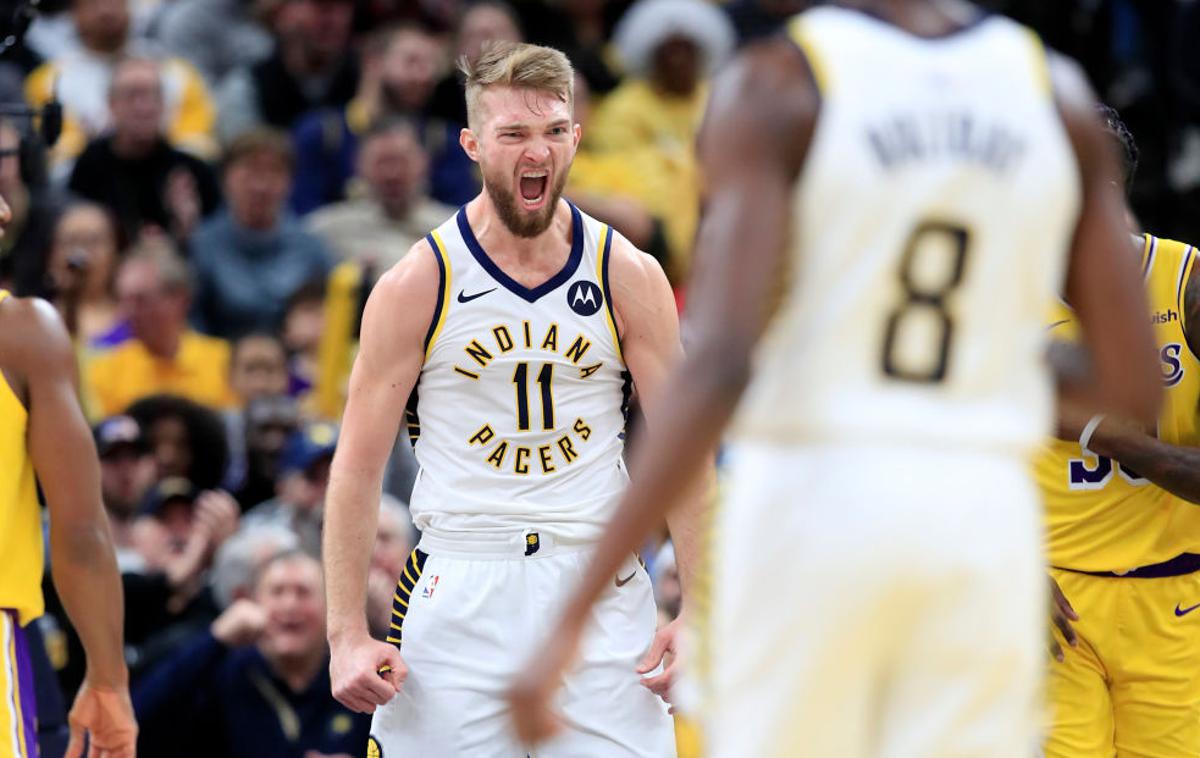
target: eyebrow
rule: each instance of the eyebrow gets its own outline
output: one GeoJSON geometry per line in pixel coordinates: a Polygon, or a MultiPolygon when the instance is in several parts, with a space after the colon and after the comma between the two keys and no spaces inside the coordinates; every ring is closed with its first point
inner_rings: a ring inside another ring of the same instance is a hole
{"type": "MultiPolygon", "coordinates": [[[[495,127],[495,131],[519,131],[531,128],[529,124],[517,122],[506,124],[495,127]]],[[[571,119],[563,118],[554,121],[547,125],[547,129],[560,126],[571,126],[571,119]]]]}

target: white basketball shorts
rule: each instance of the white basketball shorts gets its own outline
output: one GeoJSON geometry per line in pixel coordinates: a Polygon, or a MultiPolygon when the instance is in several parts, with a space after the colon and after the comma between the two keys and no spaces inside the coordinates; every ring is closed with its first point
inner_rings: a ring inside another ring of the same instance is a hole
{"type": "Polygon", "coordinates": [[[652,642],[657,622],[650,579],[634,555],[630,555],[595,607],[576,667],[568,674],[558,705],[567,723],[564,733],[535,749],[516,742],[504,696],[517,670],[546,638],[591,558],[591,545],[564,545],[546,533],[530,533],[505,541],[486,540],[478,542],[424,536],[401,577],[394,603],[392,639],[399,647],[409,672],[401,692],[374,714],[371,731],[374,749],[384,758],[545,758],[616,757],[661,758],[675,755],[673,722],[664,703],[643,686],[635,669],[652,642]]]}
{"type": "Polygon", "coordinates": [[[959,451],[881,446],[780,447],[742,444],[729,451],[731,468],[724,489],[728,495],[716,518],[710,628],[699,637],[706,684],[702,715],[711,758],[806,756],[849,758],[1007,758],[1031,754],[1036,738],[1038,677],[1046,661],[1047,579],[1042,566],[1040,503],[1020,458],[959,451]]]}

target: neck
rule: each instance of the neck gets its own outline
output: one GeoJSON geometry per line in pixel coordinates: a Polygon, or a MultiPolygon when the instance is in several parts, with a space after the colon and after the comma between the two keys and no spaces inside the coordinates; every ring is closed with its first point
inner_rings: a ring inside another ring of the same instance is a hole
{"type": "Polygon", "coordinates": [[[400,203],[388,203],[381,200],[377,200],[378,204],[386,218],[392,221],[401,222],[408,218],[411,212],[414,203],[407,200],[400,203]]]}
{"type": "Polygon", "coordinates": [[[959,0],[843,0],[843,5],[866,11],[886,20],[911,33],[920,36],[936,36],[949,33],[971,22],[980,12],[977,8],[959,0]]]}
{"type": "Polygon", "coordinates": [[[570,239],[571,229],[571,215],[568,204],[561,200],[557,201],[554,217],[547,229],[535,237],[522,237],[515,234],[504,224],[494,203],[486,189],[467,206],[468,220],[475,235],[481,246],[490,253],[503,251],[504,257],[511,258],[520,263],[535,261],[545,256],[560,254],[563,242],[570,239]]]}
{"type": "Polygon", "coordinates": [[[166,330],[160,338],[149,340],[142,338],[142,342],[150,353],[156,357],[165,360],[173,360],[178,352],[181,340],[182,329],[166,330]]]}
{"type": "Polygon", "coordinates": [[[152,151],[157,140],[146,141],[118,133],[113,133],[111,143],[114,154],[121,158],[128,159],[135,159],[144,157],[152,151]]]}
{"type": "Polygon", "coordinates": [[[294,692],[301,692],[310,686],[318,674],[325,661],[325,651],[321,647],[305,655],[287,656],[274,656],[263,652],[274,674],[280,679],[294,692]]]}

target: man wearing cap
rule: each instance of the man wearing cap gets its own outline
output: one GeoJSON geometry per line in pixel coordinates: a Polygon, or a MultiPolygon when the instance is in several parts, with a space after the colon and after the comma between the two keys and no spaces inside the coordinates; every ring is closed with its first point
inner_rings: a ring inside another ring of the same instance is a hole
{"type": "Polygon", "coordinates": [[[252,399],[235,418],[227,414],[226,427],[229,435],[230,461],[226,474],[225,486],[236,498],[244,511],[275,496],[281,456],[287,442],[300,425],[298,404],[295,399],[286,395],[273,395],[252,399]]]}
{"type": "Polygon", "coordinates": [[[280,477],[277,487],[277,496],[252,508],[243,521],[248,526],[263,523],[281,523],[293,529],[300,537],[302,547],[314,555],[320,555],[322,520],[330,467],[337,441],[338,427],[334,424],[320,422],[309,424],[293,434],[285,445],[280,462],[280,477]]]}
{"type": "Polygon", "coordinates": [[[94,427],[93,434],[100,459],[101,487],[102,500],[107,514],[117,552],[118,566],[122,572],[140,567],[143,562],[133,549],[130,530],[137,510],[156,476],[156,466],[148,444],[137,421],[124,415],[107,418],[94,427]]]}

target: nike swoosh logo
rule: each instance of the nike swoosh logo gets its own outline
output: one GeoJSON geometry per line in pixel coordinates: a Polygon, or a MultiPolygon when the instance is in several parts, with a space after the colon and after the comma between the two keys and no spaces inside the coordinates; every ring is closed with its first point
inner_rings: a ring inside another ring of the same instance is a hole
{"type": "Polygon", "coordinates": [[[460,290],[457,299],[459,303],[466,303],[495,291],[497,288],[494,287],[491,289],[470,295],[465,295],[465,290],[460,290]]]}
{"type": "Polygon", "coordinates": [[[622,579],[618,576],[614,578],[616,587],[621,588],[630,581],[636,576],[636,570],[627,577],[622,579]]]}
{"type": "Polygon", "coordinates": [[[1192,606],[1185,609],[1181,609],[1178,603],[1175,609],[1175,614],[1177,617],[1181,617],[1195,610],[1200,607],[1200,603],[1192,606]]]}

